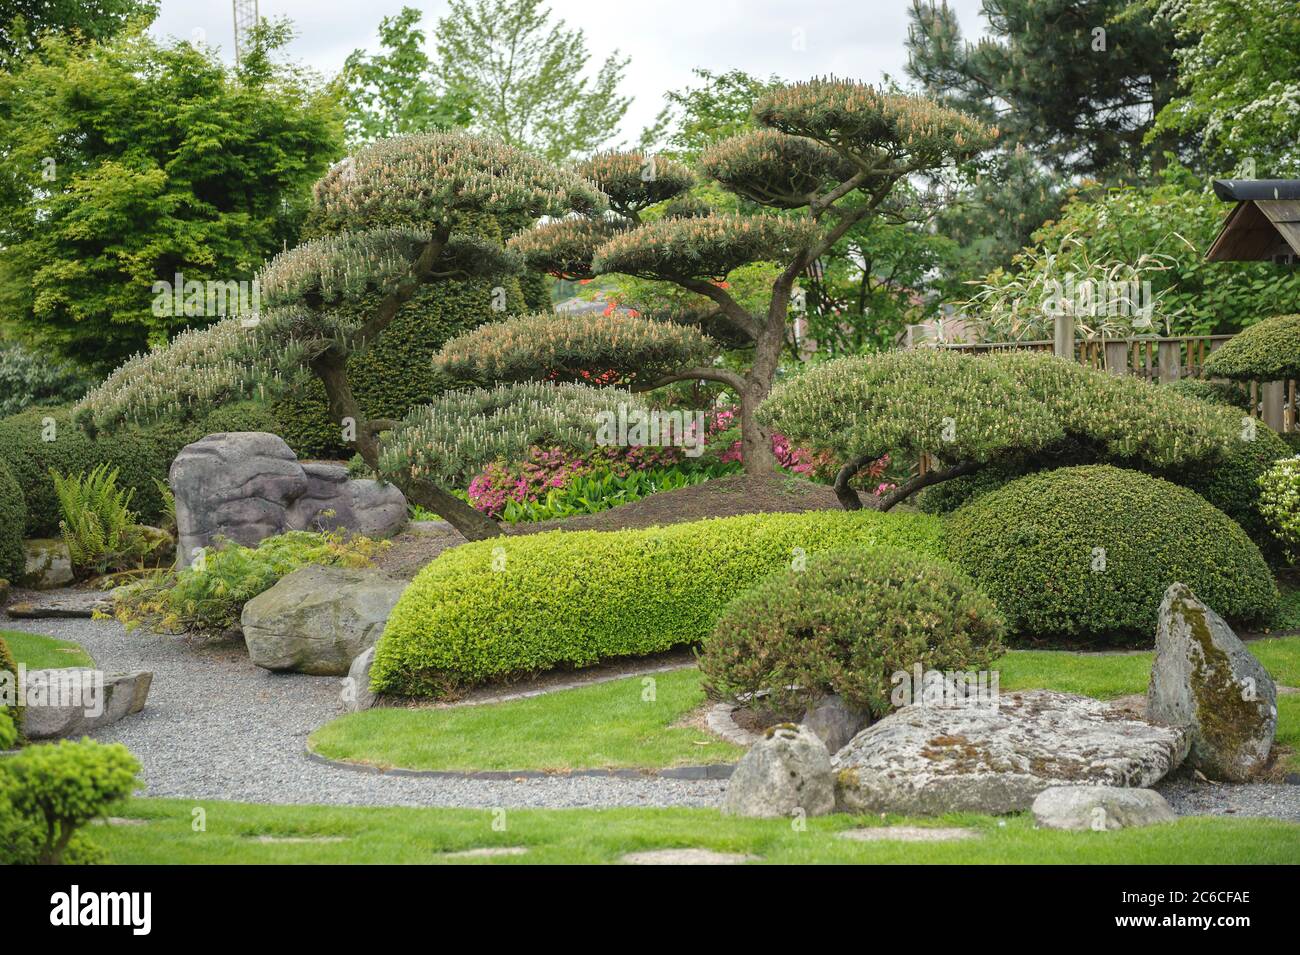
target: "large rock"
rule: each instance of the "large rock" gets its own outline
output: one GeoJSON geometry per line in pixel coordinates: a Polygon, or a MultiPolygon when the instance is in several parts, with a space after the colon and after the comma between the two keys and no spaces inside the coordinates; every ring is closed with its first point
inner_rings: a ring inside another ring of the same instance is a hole
{"type": "Polygon", "coordinates": [[[769,729],[762,740],[754,744],[738,764],[729,780],[722,807],[723,814],[767,817],[788,816],[800,809],[808,816],[827,814],[835,808],[829,753],[821,739],[804,727],[788,724],[780,724],[769,729]]]}
{"type": "Polygon", "coordinates": [[[1004,694],[995,703],[914,704],[900,709],[864,730],[834,756],[837,805],[842,811],[931,815],[962,811],[996,814],[1029,809],[1038,794],[1052,785],[1083,784],[1146,788],[1180,765],[1187,753],[1190,738],[1184,729],[1156,725],[1126,714],[1104,702],[1081,696],[1041,690],[1004,694]]]}
{"type": "Polygon", "coordinates": [[[370,672],[375,658],[375,648],[372,646],[356,657],[352,662],[344,679],[339,699],[347,712],[355,712],[375,707],[377,696],[370,688],[370,672]]]}
{"type": "Polygon", "coordinates": [[[23,574],[15,581],[19,587],[40,590],[57,588],[71,584],[74,578],[69,550],[65,542],[60,538],[47,539],[30,539],[23,542],[25,554],[25,566],[23,574]]]}
{"type": "Polygon", "coordinates": [[[265,432],[232,432],[209,435],[183,448],[172,463],[169,480],[176,499],[177,566],[189,566],[199,548],[210,547],[218,536],[249,547],[270,536],[292,530],[346,529],[373,537],[392,536],[406,523],[406,499],[395,486],[368,480],[349,480],[345,466],[318,462],[301,463],[281,438],[265,432]]]}
{"type": "Polygon", "coordinates": [[[375,569],[329,567],[312,564],[291,573],[247,603],[242,612],[241,625],[253,664],[270,670],[299,672],[317,675],[346,675],[354,659],[377,642],[389,615],[406,584],[375,569]]]}
{"type": "Polygon", "coordinates": [[[1032,810],[1036,825],[1041,828],[1102,831],[1144,826],[1175,821],[1177,816],[1163,796],[1151,789],[1136,789],[1101,786],[1057,786],[1045,790],[1033,801],[1032,810]]]}
{"type": "Polygon", "coordinates": [[[1240,782],[1249,779],[1267,763],[1277,727],[1277,689],[1271,677],[1219,615],[1199,601],[1184,584],[1175,583],[1167,589],[1160,609],[1156,640],[1156,654],[1148,689],[1148,714],[1152,719],[1189,729],[1191,744],[1189,763],[1210,779],[1240,782]]]}
{"type": "Polygon", "coordinates": [[[23,691],[22,731],[29,738],[34,740],[80,736],[143,710],[154,675],[146,670],[106,675],[87,667],[27,671],[23,691]]]}
{"type": "Polygon", "coordinates": [[[837,694],[822,696],[806,709],[799,723],[819,737],[830,753],[835,753],[844,746],[858,733],[871,723],[870,713],[852,707],[837,694]]]}

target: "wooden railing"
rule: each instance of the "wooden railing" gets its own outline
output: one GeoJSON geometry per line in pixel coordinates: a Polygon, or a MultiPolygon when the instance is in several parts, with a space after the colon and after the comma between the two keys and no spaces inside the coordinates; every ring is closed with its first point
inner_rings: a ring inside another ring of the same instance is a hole
{"type": "MultiPolygon", "coordinates": [[[[1080,363],[1116,374],[1132,374],[1153,382],[1168,383],[1184,378],[1203,378],[1206,359],[1233,336],[1227,335],[1140,337],[1109,339],[1073,339],[1062,335],[1058,340],[1041,340],[987,343],[951,343],[925,342],[919,347],[935,347],[978,354],[1012,350],[1028,350],[1052,353],[1064,350],[1072,339],[1071,357],[1080,363]]],[[[1297,380],[1281,382],[1250,382],[1249,389],[1254,415],[1279,432],[1288,433],[1297,431],[1297,380]]]]}

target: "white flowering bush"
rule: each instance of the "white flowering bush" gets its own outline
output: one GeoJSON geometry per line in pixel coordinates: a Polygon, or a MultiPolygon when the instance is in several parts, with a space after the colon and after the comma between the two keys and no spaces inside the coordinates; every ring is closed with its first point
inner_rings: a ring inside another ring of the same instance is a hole
{"type": "Polygon", "coordinates": [[[1292,561],[1300,560],[1300,455],[1279,461],[1258,479],[1262,490],[1258,508],[1274,534],[1283,545],[1292,561]]]}

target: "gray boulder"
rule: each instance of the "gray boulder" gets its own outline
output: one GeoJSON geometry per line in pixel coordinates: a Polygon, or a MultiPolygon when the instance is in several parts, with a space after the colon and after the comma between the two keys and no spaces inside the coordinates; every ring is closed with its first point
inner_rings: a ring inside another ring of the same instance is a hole
{"type": "Polygon", "coordinates": [[[74,578],[69,551],[65,542],[60,538],[24,540],[23,544],[25,555],[24,573],[15,581],[19,587],[40,590],[62,587],[72,583],[74,578]]]}
{"type": "Polygon", "coordinates": [[[1029,809],[1038,794],[1052,785],[1079,784],[1147,788],[1181,764],[1190,745],[1187,732],[1179,728],[1156,725],[1125,714],[1106,703],[1083,696],[1041,690],[1004,694],[992,703],[915,704],[901,708],[863,731],[833,757],[837,805],[842,811],[934,815],[957,811],[999,814],[1029,809]]]}
{"type": "Polygon", "coordinates": [[[168,479],[176,501],[177,567],[189,567],[198,549],[210,547],[218,536],[248,547],[290,528],[287,516],[290,505],[308,491],[308,479],[287,444],[276,435],[260,432],[236,432],[211,434],[183,448],[173,461],[168,479]]]}
{"type": "Polygon", "coordinates": [[[246,604],[241,615],[241,625],[253,664],[269,670],[340,676],[347,674],[354,659],[377,642],[389,615],[407,583],[373,569],[331,567],[312,565],[294,571],[246,604]]]}
{"type": "Polygon", "coordinates": [[[211,546],[218,536],[249,547],[267,537],[291,530],[331,530],[342,528],[371,537],[390,537],[407,523],[406,500],[397,487],[368,479],[350,480],[345,466],[324,462],[301,463],[281,438],[265,432],[233,432],[209,435],[183,448],[172,463],[169,480],[176,499],[177,567],[188,567],[198,549],[211,546]]]}
{"type": "Polygon", "coordinates": [[[1167,589],[1160,609],[1156,640],[1156,654],[1148,689],[1147,708],[1150,718],[1188,729],[1191,742],[1189,763],[1210,779],[1238,782],[1246,781],[1267,764],[1277,726],[1277,689],[1271,677],[1219,615],[1199,601],[1184,584],[1175,583],[1167,589]]]}
{"type": "Polygon", "coordinates": [[[65,668],[26,671],[23,697],[22,732],[32,740],[78,737],[141,711],[145,706],[153,675],[147,671],[107,674],[88,668],[65,668]]]}
{"type": "Polygon", "coordinates": [[[1037,796],[1032,805],[1036,826],[1049,829],[1102,831],[1145,826],[1175,821],[1178,817],[1163,796],[1151,789],[1118,788],[1102,786],[1057,786],[1045,790],[1037,796]]]}
{"type": "Polygon", "coordinates": [[[339,699],[347,712],[355,712],[375,707],[377,696],[370,688],[370,672],[375,658],[375,648],[371,646],[353,660],[345,677],[339,699]]]}
{"type": "Polygon", "coordinates": [[[829,754],[821,739],[804,727],[781,723],[767,730],[763,739],[756,743],[739,762],[729,780],[721,811],[727,815],[767,817],[788,816],[800,809],[809,817],[833,812],[835,802],[829,754]]]}
{"type": "Polygon", "coordinates": [[[858,733],[871,723],[870,714],[850,706],[837,694],[829,694],[817,700],[805,710],[800,723],[819,737],[830,753],[835,753],[844,746],[858,733]]]}

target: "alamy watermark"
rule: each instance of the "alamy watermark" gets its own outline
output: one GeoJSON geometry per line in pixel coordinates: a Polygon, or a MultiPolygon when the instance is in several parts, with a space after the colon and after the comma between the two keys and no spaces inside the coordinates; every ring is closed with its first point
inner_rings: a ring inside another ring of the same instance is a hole
{"type": "Polygon", "coordinates": [[[78,668],[43,670],[34,671],[32,679],[25,664],[19,662],[16,673],[0,670],[0,705],[30,708],[49,707],[80,709],[86,718],[96,718],[103,714],[105,706],[105,687],[104,672],[96,669],[78,668]]]}
{"type": "Polygon", "coordinates": [[[704,452],[706,427],[706,413],[702,411],[674,411],[631,409],[624,403],[620,403],[616,411],[601,411],[596,416],[597,429],[596,444],[602,447],[681,447],[687,457],[698,457],[704,452]]]}
{"type": "Polygon", "coordinates": [[[229,281],[184,279],[184,274],[177,272],[172,281],[163,280],[155,281],[151,288],[153,295],[152,312],[155,317],[223,317],[236,314],[254,318],[260,313],[261,299],[259,280],[229,281]]]}
{"type": "Polygon", "coordinates": [[[929,706],[963,706],[997,708],[1000,694],[1000,675],[998,671],[956,671],[928,670],[918,661],[910,670],[895,671],[891,676],[892,688],[890,702],[896,708],[910,705],[929,706]]]}

